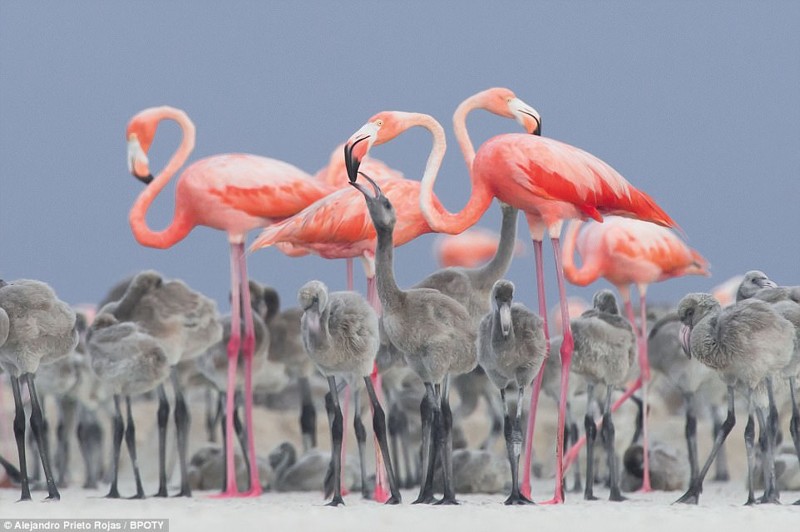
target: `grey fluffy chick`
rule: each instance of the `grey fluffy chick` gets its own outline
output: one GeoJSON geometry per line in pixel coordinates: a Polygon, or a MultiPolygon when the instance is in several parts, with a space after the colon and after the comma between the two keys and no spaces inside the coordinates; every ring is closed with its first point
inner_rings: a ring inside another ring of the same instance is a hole
{"type": "Polygon", "coordinates": [[[512,479],[511,493],[504,504],[528,504],[532,502],[520,493],[518,474],[520,453],[523,440],[521,417],[525,388],[531,383],[543,364],[546,354],[546,343],[543,328],[543,319],[520,303],[513,303],[514,284],[506,280],[497,280],[492,289],[492,298],[495,303],[495,310],[484,317],[480,323],[477,345],[479,362],[494,385],[499,389],[503,405],[506,446],[512,479]],[[505,394],[506,387],[514,385],[517,391],[517,403],[515,419],[512,423],[505,394]]]}
{"type": "Polygon", "coordinates": [[[20,378],[27,383],[32,405],[30,421],[32,430],[36,440],[47,482],[49,500],[59,500],[60,496],[50,466],[45,439],[45,423],[39,396],[33,379],[40,364],[50,363],[68,355],[77,346],[78,336],[75,312],[65,303],[58,299],[51,287],[43,282],[32,280],[20,280],[10,283],[0,280],[0,327],[4,342],[0,342],[0,367],[9,374],[15,405],[14,432],[19,454],[21,480],[21,500],[31,500],[25,453],[25,431],[24,412],[21,395],[20,378]]]}
{"type": "MultiPolygon", "coordinates": [[[[385,416],[369,377],[372,371],[379,344],[378,320],[375,312],[360,295],[354,292],[329,292],[326,286],[319,281],[309,281],[298,291],[298,301],[304,312],[301,321],[302,336],[306,351],[318,370],[327,378],[330,392],[326,399],[326,406],[331,426],[334,485],[333,499],[329,504],[335,506],[343,503],[341,492],[341,450],[343,434],[343,420],[338,398],[336,377],[341,377],[355,387],[359,376],[363,378],[373,409],[373,426],[386,467],[392,495],[386,504],[399,504],[401,497],[391,462],[386,434],[385,416]]],[[[354,426],[358,444],[362,475],[362,487],[365,497],[366,475],[365,452],[366,434],[360,415],[360,394],[357,390],[354,394],[354,426]]]]}
{"type": "Polygon", "coordinates": [[[579,317],[571,321],[571,328],[575,343],[571,371],[584,377],[587,382],[587,407],[585,419],[585,427],[587,439],[587,454],[586,483],[584,495],[585,500],[596,500],[593,494],[594,478],[594,468],[593,449],[597,434],[593,413],[594,388],[597,383],[606,387],[606,396],[603,414],[603,439],[605,443],[610,477],[610,501],[624,501],[619,484],[619,472],[614,444],[615,431],[611,413],[611,399],[613,390],[624,383],[636,356],[636,336],[630,323],[620,315],[615,297],[609,289],[596,292],[593,298],[593,308],[586,311],[579,317]]]}

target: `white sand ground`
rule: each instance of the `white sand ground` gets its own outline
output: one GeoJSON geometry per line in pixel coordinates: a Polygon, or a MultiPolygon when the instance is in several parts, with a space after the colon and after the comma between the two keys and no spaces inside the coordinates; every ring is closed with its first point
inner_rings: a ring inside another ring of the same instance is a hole
{"type": "MultiPolygon", "coordinates": [[[[501,502],[504,497],[479,495],[458,497],[462,504],[457,507],[437,507],[407,504],[416,494],[404,491],[404,505],[389,507],[361,500],[357,494],[346,497],[346,506],[335,508],[324,507],[320,495],[306,493],[284,494],[266,494],[258,498],[217,500],[210,498],[208,492],[197,493],[194,499],[148,499],[141,501],[99,499],[100,493],[71,488],[64,491],[62,501],[55,503],[38,502],[45,494],[37,491],[34,502],[16,503],[19,493],[14,489],[0,490],[0,518],[168,518],[171,531],[225,531],[258,529],[264,531],[310,530],[343,531],[378,530],[382,532],[403,531],[484,531],[499,527],[505,530],[580,530],[585,526],[594,532],[629,530],[664,531],[720,530],[725,532],[796,530],[800,524],[800,506],[780,505],[745,507],[741,505],[746,496],[739,482],[720,484],[709,483],[698,506],[670,505],[680,493],[633,494],[627,503],[611,503],[603,500],[589,503],[574,495],[568,495],[568,504],[556,506],[505,507],[501,502]]],[[[540,482],[535,494],[537,499],[547,498],[547,485],[540,482]]],[[[781,498],[788,503],[800,497],[800,493],[785,492],[781,498]]],[[[598,488],[596,496],[607,495],[598,488]]]]}
{"type": "MultiPolygon", "coordinates": [[[[326,508],[321,493],[266,494],[259,498],[218,500],[209,497],[210,492],[197,492],[193,499],[106,500],[100,497],[107,492],[107,483],[98,492],[71,488],[63,490],[61,502],[43,503],[45,492],[34,492],[34,502],[17,503],[19,488],[0,489],[0,521],[5,518],[170,518],[170,530],[194,532],[248,530],[276,531],[341,530],[352,532],[362,530],[420,532],[431,530],[442,532],[484,531],[500,527],[504,530],[579,531],[586,527],[593,532],[628,530],[686,532],[695,530],[780,532],[800,529],[800,506],[789,505],[800,497],[800,492],[782,492],[783,506],[745,507],[743,424],[740,417],[728,444],[732,481],[724,484],[707,483],[699,506],[670,505],[682,492],[633,494],[627,503],[585,502],[580,494],[568,494],[568,504],[559,506],[504,507],[502,495],[459,495],[460,507],[411,506],[417,493],[406,491],[402,506],[385,507],[369,501],[361,501],[357,493],[346,497],[346,507],[326,508]]],[[[139,453],[147,493],[154,493],[156,486],[156,456],[155,404],[144,400],[135,404],[139,453]]],[[[265,454],[282,440],[300,441],[296,413],[256,409],[258,452],[265,454]]],[[[652,438],[683,448],[683,418],[664,414],[663,406],[655,402],[652,412],[652,438]]],[[[534,445],[540,455],[552,447],[555,417],[551,403],[544,398],[534,445]]],[[[195,450],[204,440],[202,402],[195,396],[191,401],[193,420],[191,447],[195,450]]],[[[473,447],[488,430],[486,418],[479,413],[468,420],[464,428],[473,447]]],[[[0,446],[5,456],[15,462],[16,455],[9,423],[0,427],[0,446]]],[[[621,451],[631,432],[632,409],[619,417],[617,436],[621,451]]],[[[119,488],[123,494],[133,494],[133,485],[124,447],[119,488]]],[[[701,459],[706,458],[710,445],[710,428],[707,420],[701,420],[698,429],[701,459]]],[[[534,498],[542,501],[552,495],[552,479],[535,479],[534,498]]],[[[318,430],[321,448],[327,448],[329,439],[323,411],[319,411],[318,430]]],[[[75,443],[73,446],[74,471],[80,481],[82,468],[75,443]]],[[[2,393],[4,419],[10,422],[9,397],[2,393]]],[[[597,486],[594,493],[603,500],[607,492],[597,486]]],[[[172,448],[168,459],[173,466],[175,455],[172,448]]],[[[354,451],[354,442],[350,438],[349,450],[354,451]]],[[[170,426],[170,444],[175,440],[170,426]]],[[[178,476],[172,475],[173,487],[178,476]]]]}

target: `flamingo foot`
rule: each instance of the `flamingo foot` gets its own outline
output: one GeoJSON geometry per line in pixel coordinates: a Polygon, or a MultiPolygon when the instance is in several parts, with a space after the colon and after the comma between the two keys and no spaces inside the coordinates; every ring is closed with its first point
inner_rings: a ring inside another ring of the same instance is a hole
{"type": "Polygon", "coordinates": [[[391,497],[390,492],[380,483],[376,483],[375,489],[373,495],[375,501],[380,503],[384,503],[388,501],[391,497]]]}
{"type": "Polygon", "coordinates": [[[677,500],[676,500],[674,504],[679,504],[677,503],[686,504],[692,504],[697,505],[699,500],[699,496],[700,490],[695,486],[690,486],[686,493],[677,500]]]}
{"type": "Polygon", "coordinates": [[[242,496],[242,495],[237,488],[227,488],[226,491],[209,495],[209,498],[214,499],[220,499],[237,498],[242,496]]]}
{"type": "Polygon", "coordinates": [[[459,505],[460,503],[453,497],[443,497],[442,499],[434,501],[433,504],[434,505],[438,506],[439,505],[445,506],[450,505],[459,505]]]}
{"type": "Polygon", "coordinates": [[[531,499],[525,496],[519,492],[515,493],[512,493],[504,502],[505,505],[531,505],[535,504],[531,499]]]}
{"type": "MultiPolygon", "coordinates": [[[[51,495],[50,495],[44,499],[43,500],[42,502],[53,502],[60,501],[60,494],[56,493],[51,495]]],[[[142,495],[142,498],[144,498],[144,495],[142,495]]]]}
{"type": "Polygon", "coordinates": [[[564,504],[564,501],[565,502],[563,497],[554,497],[554,498],[538,503],[540,505],[549,505],[564,504]]]}
{"type": "Polygon", "coordinates": [[[256,485],[249,490],[240,494],[240,497],[246,498],[262,496],[263,490],[260,486],[256,485]]]}
{"type": "Polygon", "coordinates": [[[342,498],[343,497],[334,497],[330,502],[325,505],[325,506],[332,507],[336,507],[340,505],[344,505],[345,504],[342,498]]]}
{"type": "Polygon", "coordinates": [[[401,499],[399,495],[397,497],[393,496],[391,496],[383,503],[386,505],[397,505],[401,503],[401,499]]]}
{"type": "Polygon", "coordinates": [[[436,500],[432,493],[430,494],[421,494],[416,500],[411,503],[413,504],[432,504],[436,502],[436,500]]]}

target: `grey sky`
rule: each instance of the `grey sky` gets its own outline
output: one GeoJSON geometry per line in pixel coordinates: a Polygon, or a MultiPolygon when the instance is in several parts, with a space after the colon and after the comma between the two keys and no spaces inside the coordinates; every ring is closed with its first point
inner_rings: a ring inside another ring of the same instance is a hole
{"type": "MultiPolygon", "coordinates": [[[[69,302],[97,301],[115,280],[148,266],[185,280],[227,306],[229,267],[225,235],[200,227],[171,250],[152,250],[135,244],[126,216],[142,186],[127,173],[124,131],[129,118],[144,107],[167,104],[185,109],[197,126],[197,145],[191,160],[228,151],[250,152],[285,160],[313,173],[325,164],[332,150],[377,111],[389,109],[425,112],[436,116],[450,133],[452,112],[463,98],[490,86],[508,86],[542,114],[545,135],[579,146],[607,161],[636,186],[651,194],[686,231],[692,244],[711,261],[714,277],[673,281],[651,288],[651,299],[674,300],[687,291],[704,290],[734,274],[758,267],[780,283],[797,283],[800,249],[797,242],[800,160],[800,3],[794,2],[230,2],[54,2],[2,2],[0,16],[0,278],[30,277],[47,281],[69,302]]],[[[344,263],[313,258],[289,259],[272,249],[250,256],[251,276],[278,286],[287,303],[294,304],[296,289],[309,278],[320,278],[336,289],[344,288],[344,263]]],[[[414,130],[372,153],[412,178],[419,179],[432,141],[424,130],[414,130]]],[[[451,211],[462,208],[468,196],[468,176],[453,138],[435,191],[451,211]]],[[[398,250],[396,268],[400,282],[409,285],[434,269],[430,251],[434,236],[427,235],[398,250]]],[[[516,259],[509,274],[526,304],[536,306],[533,261],[526,226],[519,222],[528,256],[516,259]]],[[[482,113],[470,118],[469,127],[476,144],[498,133],[519,130],[517,124],[482,113]]],[[[173,123],[161,126],[149,158],[157,170],[177,146],[179,131],[173,123]]],[[[163,228],[173,213],[173,186],[151,208],[150,225],[163,228]]],[[[549,304],[556,302],[551,249],[546,245],[549,304]]],[[[479,224],[497,230],[500,216],[495,204],[479,224]]],[[[569,292],[586,296],[605,283],[569,292]]],[[[360,269],[356,286],[364,287],[360,269]]]]}

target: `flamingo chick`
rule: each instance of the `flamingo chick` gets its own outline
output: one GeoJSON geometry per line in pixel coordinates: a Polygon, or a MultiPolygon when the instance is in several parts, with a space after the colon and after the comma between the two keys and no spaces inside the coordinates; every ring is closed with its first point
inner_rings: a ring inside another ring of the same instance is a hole
{"type": "Polygon", "coordinates": [[[586,311],[578,318],[571,321],[571,329],[574,335],[575,347],[571,371],[584,377],[587,383],[587,407],[585,419],[585,428],[587,436],[587,452],[586,483],[584,495],[585,500],[596,500],[593,494],[594,478],[594,467],[593,448],[596,437],[596,425],[593,417],[594,389],[598,383],[607,386],[602,428],[607,455],[610,475],[610,501],[625,501],[620,491],[619,472],[614,444],[614,428],[611,415],[611,399],[614,388],[623,385],[634,361],[636,353],[636,337],[632,325],[620,315],[615,297],[609,290],[601,290],[594,295],[593,308],[586,311]]]}
{"type": "Polygon", "coordinates": [[[404,291],[399,288],[394,277],[393,250],[393,232],[397,219],[391,203],[374,181],[365,176],[374,190],[374,195],[360,183],[351,182],[364,196],[377,236],[376,261],[377,290],[383,310],[382,323],[388,339],[402,352],[407,363],[425,383],[426,393],[420,407],[422,422],[422,469],[426,475],[416,502],[433,503],[433,478],[435,458],[441,447],[444,479],[444,496],[440,504],[456,504],[452,468],[452,415],[449,404],[449,388],[446,377],[472,371],[477,364],[476,335],[472,319],[466,309],[452,298],[430,289],[413,289],[404,291]],[[436,439],[431,441],[432,427],[436,428],[436,439]]]}
{"type": "MultiPolygon", "coordinates": [[[[302,286],[298,293],[298,301],[304,312],[301,321],[303,342],[307,352],[317,368],[327,379],[331,393],[326,398],[326,406],[331,427],[332,441],[332,459],[334,470],[334,493],[329,505],[334,506],[344,503],[341,492],[341,453],[343,434],[343,421],[336,381],[337,376],[354,386],[359,376],[363,377],[373,409],[373,428],[377,437],[389,479],[391,496],[385,504],[400,504],[401,496],[393,472],[386,435],[385,416],[370,379],[379,345],[378,318],[375,312],[360,295],[354,292],[329,292],[327,286],[318,281],[312,281],[302,286]]],[[[368,495],[365,484],[365,453],[366,434],[360,415],[360,394],[357,390],[354,394],[354,426],[358,443],[361,462],[363,494],[368,495]]]]}
{"type": "Polygon", "coordinates": [[[22,401],[20,379],[27,383],[32,406],[30,422],[37,445],[46,479],[48,494],[47,500],[59,500],[60,496],[50,467],[49,454],[45,438],[45,423],[39,395],[33,378],[40,364],[52,363],[71,353],[78,343],[75,312],[65,303],[58,299],[51,287],[43,282],[25,279],[7,283],[0,279],[0,341],[0,363],[0,368],[9,374],[14,398],[16,412],[13,426],[19,455],[21,482],[21,500],[31,500],[25,450],[25,414],[22,401]]]}
{"type": "MultiPolygon", "coordinates": [[[[711,294],[694,293],[683,297],[678,306],[678,315],[683,325],[681,332],[681,342],[686,353],[719,372],[728,387],[728,414],[720,432],[716,438],[710,455],[694,482],[677,502],[697,504],[704,479],[719,449],[735,424],[734,401],[734,388],[740,386],[748,398],[748,421],[745,431],[745,442],[747,446],[749,490],[747,505],[755,502],[753,493],[754,432],[752,395],[754,390],[765,382],[771,392],[771,376],[783,369],[790,361],[794,347],[794,330],[793,325],[775,312],[768,303],[757,300],[745,300],[723,309],[711,294]]],[[[767,486],[768,494],[773,498],[778,495],[771,486],[767,486]]],[[[763,428],[763,414],[760,408],[755,408],[763,428]]],[[[771,475],[774,481],[774,468],[771,475]]]]}
{"type": "Polygon", "coordinates": [[[521,417],[525,387],[529,385],[538,373],[545,359],[546,353],[546,344],[543,331],[543,319],[521,304],[513,303],[514,284],[509,281],[499,280],[493,284],[492,297],[496,306],[495,310],[486,315],[480,323],[478,338],[478,360],[491,381],[499,388],[504,412],[504,431],[508,456],[512,477],[511,495],[505,501],[505,505],[533,503],[520,493],[518,477],[519,458],[523,439],[521,424],[521,417]],[[512,425],[505,394],[506,388],[512,384],[516,386],[518,396],[515,419],[512,425]]]}

